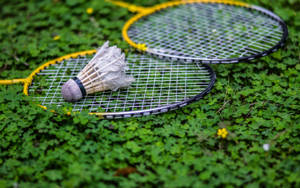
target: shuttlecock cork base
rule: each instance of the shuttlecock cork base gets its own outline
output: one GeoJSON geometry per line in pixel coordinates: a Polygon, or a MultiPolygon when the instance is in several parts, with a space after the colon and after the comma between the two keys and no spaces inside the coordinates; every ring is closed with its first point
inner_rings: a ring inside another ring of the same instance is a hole
{"type": "Polygon", "coordinates": [[[63,85],[62,90],[62,95],[65,100],[69,102],[72,102],[77,101],[86,96],[86,91],[80,80],[76,77],[75,77],[71,79],[70,79],[63,85]]]}
{"type": "Polygon", "coordinates": [[[106,42],[102,47],[98,49],[96,54],[77,76],[73,78],[68,80],[62,87],[61,93],[64,99],[69,102],[74,102],[79,100],[85,96],[96,92],[108,90],[116,91],[117,89],[130,86],[131,83],[136,80],[131,76],[126,75],[126,70],[129,69],[126,62],[124,53],[121,53],[121,50],[115,46],[109,48],[109,42],[106,42]]]}

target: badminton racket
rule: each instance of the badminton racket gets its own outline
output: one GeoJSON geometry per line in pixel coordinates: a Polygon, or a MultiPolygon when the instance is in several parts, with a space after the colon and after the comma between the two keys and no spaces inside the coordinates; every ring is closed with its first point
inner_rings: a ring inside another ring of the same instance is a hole
{"type": "MultiPolygon", "coordinates": [[[[205,96],[212,88],[215,82],[216,76],[212,69],[208,66],[195,63],[187,64],[178,63],[177,61],[167,61],[144,54],[129,53],[127,57],[129,68],[128,74],[132,75],[136,80],[130,87],[117,90],[118,91],[109,91],[99,92],[88,96],[77,102],[71,103],[73,112],[87,111],[102,118],[119,118],[148,115],[161,113],[176,109],[198,100],[205,96]]],[[[91,59],[96,50],[91,50],[71,54],[50,61],[42,65],[32,72],[27,78],[8,80],[0,80],[0,84],[5,85],[11,84],[24,83],[23,93],[30,96],[43,108],[46,109],[53,105],[60,106],[66,103],[61,94],[61,90],[62,84],[79,73],[82,69],[91,59]]]]}
{"type": "Polygon", "coordinates": [[[284,45],[288,35],[288,30],[286,25],[282,19],[270,11],[260,7],[241,2],[229,0],[198,0],[172,1],[156,5],[152,7],[142,7],[120,1],[107,0],[107,1],[119,6],[127,8],[130,12],[138,13],[125,23],[122,32],[123,38],[133,47],[141,51],[144,51],[159,57],[187,62],[197,61],[203,63],[233,63],[244,62],[262,57],[274,52],[284,45]]]}

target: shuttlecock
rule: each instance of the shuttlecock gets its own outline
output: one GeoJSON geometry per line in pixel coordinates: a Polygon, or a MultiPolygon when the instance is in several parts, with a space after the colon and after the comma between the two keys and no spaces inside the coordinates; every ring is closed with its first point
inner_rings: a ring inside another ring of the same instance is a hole
{"type": "Polygon", "coordinates": [[[107,90],[111,90],[115,91],[120,88],[127,87],[135,80],[132,76],[128,76],[125,71],[129,69],[126,62],[124,53],[122,53],[120,49],[115,46],[109,48],[109,42],[106,42],[103,46],[98,49],[96,54],[77,76],[73,78],[68,80],[62,87],[62,95],[65,100],[70,102],[77,101],[83,97],[89,94],[93,93],[107,90]]]}

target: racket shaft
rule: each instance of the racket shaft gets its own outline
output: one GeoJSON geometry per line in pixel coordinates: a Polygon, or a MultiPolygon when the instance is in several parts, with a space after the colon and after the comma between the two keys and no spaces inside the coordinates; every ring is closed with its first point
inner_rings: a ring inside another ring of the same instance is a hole
{"type": "Polygon", "coordinates": [[[139,6],[138,6],[124,2],[121,1],[107,0],[106,1],[118,6],[128,9],[131,12],[143,12],[147,10],[147,8],[139,6]]]}
{"type": "Polygon", "coordinates": [[[15,79],[11,80],[0,80],[0,85],[9,85],[21,83],[25,83],[26,81],[26,79],[15,79]]]}

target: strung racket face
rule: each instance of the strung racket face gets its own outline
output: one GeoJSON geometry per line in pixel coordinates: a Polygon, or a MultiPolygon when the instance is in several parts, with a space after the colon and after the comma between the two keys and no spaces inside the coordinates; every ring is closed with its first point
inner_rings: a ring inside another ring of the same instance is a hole
{"type": "Polygon", "coordinates": [[[283,46],[288,34],[286,24],[277,16],[271,12],[260,7],[249,5],[243,3],[234,5],[229,3],[220,3],[221,1],[213,3],[192,1],[188,1],[184,3],[178,3],[174,5],[169,4],[167,8],[160,8],[154,7],[152,11],[140,14],[133,18],[125,28],[125,39],[128,37],[127,41],[139,44],[145,44],[147,47],[146,51],[157,56],[177,60],[183,60],[187,62],[196,61],[204,63],[236,63],[242,61],[246,61],[265,56],[277,50],[283,46]]]}
{"type": "MultiPolygon", "coordinates": [[[[127,58],[128,64],[130,68],[128,74],[132,75],[137,80],[128,88],[121,89],[117,91],[108,91],[96,93],[92,95],[87,96],[81,100],[72,104],[73,111],[78,112],[85,110],[98,115],[108,118],[115,118],[137,116],[166,112],[186,105],[201,98],[211,90],[215,81],[215,75],[211,68],[207,66],[194,63],[188,64],[184,64],[173,61],[167,61],[145,55],[137,54],[130,54],[127,58]]],[[[35,75],[32,82],[28,87],[28,95],[30,95],[40,104],[45,107],[53,105],[59,106],[65,103],[64,99],[62,98],[61,91],[62,84],[72,77],[76,76],[89,61],[93,55],[88,55],[64,60],[48,67],[35,75]]]]}

